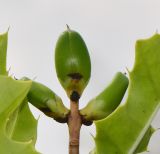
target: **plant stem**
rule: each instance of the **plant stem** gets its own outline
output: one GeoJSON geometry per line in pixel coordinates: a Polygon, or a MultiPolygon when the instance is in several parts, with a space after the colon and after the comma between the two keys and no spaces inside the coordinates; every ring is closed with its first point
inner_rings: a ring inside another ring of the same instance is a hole
{"type": "Polygon", "coordinates": [[[78,101],[71,101],[70,104],[70,111],[71,109],[68,119],[69,137],[69,154],[79,154],[79,145],[80,131],[82,123],[82,121],[79,111],[79,105],[78,101]]]}

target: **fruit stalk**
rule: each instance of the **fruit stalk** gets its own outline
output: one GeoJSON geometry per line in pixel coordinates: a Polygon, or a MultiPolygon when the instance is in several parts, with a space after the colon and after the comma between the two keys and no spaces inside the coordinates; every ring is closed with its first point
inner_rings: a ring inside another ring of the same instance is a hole
{"type": "Polygon", "coordinates": [[[80,131],[82,123],[81,117],[79,111],[79,105],[78,101],[75,101],[71,100],[70,103],[70,113],[68,119],[69,136],[69,154],[79,154],[79,145],[80,131]]]}

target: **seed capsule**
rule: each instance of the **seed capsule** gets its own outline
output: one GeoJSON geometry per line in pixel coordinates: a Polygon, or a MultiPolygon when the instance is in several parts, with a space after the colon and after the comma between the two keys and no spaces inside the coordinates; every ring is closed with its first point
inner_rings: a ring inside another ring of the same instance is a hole
{"type": "Polygon", "coordinates": [[[115,77],[114,78],[108,87],[101,93],[95,98],[90,101],[87,105],[87,106],[80,110],[80,113],[82,116],[86,121],[90,121],[102,119],[106,117],[114,111],[120,103],[123,97],[128,86],[128,82],[129,82],[127,77],[123,74],[119,72],[115,75],[115,77]]]}
{"type": "MultiPolygon", "coordinates": [[[[69,110],[66,108],[62,102],[61,98],[58,96],[50,89],[44,85],[40,83],[33,81],[32,80],[32,85],[30,90],[27,96],[29,102],[48,116],[53,118],[59,122],[66,122],[67,120],[67,115],[69,114],[69,110]]],[[[25,77],[20,80],[30,80],[30,79],[25,77]]]]}
{"type": "Polygon", "coordinates": [[[59,38],[56,45],[55,52],[55,65],[58,78],[61,84],[67,93],[68,97],[70,98],[73,92],[77,92],[80,97],[82,93],[88,82],[90,78],[91,70],[91,64],[89,55],[88,50],[80,34],[68,28],[68,30],[63,32],[59,38]]]}

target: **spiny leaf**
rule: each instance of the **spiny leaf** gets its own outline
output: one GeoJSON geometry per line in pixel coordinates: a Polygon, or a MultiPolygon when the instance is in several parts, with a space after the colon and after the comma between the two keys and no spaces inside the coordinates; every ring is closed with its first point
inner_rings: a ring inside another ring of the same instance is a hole
{"type": "Polygon", "coordinates": [[[28,105],[24,99],[26,96],[29,90],[31,85],[31,81],[16,81],[9,77],[1,76],[0,77],[0,87],[4,87],[0,89],[0,141],[0,153],[5,154],[38,154],[35,150],[34,146],[36,138],[36,129],[37,123],[30,111],[28,107],[28,105]]]}
{"type": "Polygon", "coordinates": [[[128,96],[127,100],[125,104],[118,107],[115,112],[106,118],[102,120],[95,122],[97,133],[95,138],[96,148],[96,154],[133,154],[149,127],[152,120],[159,108],[160,104],[160,44],[160,35],[156,34],[149,39],[145,40],[141,40],[137,41],[136,46],[136,53],[135,62],[133,70],[129,73],[130,79],[128,96]]]}
{"type": "Polygon", "coordinates": [[[136,149],[134,153],[135,154],[147,151],[148,146],[150,139],[152,135],[155,131],[155,129],[151,126],[150,126],[143,137],[141,141],[136,149]]]}
{"type": "Polygon", "coordinates": [[[36,121],[32,114],[29,108],[28,104],[27,99],[25,99],[22,104],[23,105],[20,105],[16,111],[16,116],[15,115],[15,112],[14,115],[16,117],[16,119],[16,121],[14,125],[11,138],[14,140],[23,142],[27,142],[32,140],[32,143],[35,144],[37,136],[37,119],[36,121]]]}
{"type": "Polygon", "coordinates": [[[0,75],[8,75],[8,72],[6,70],[6,62],[7,50],[8,36],[8,31],[5,33],[0,35],[0,75]]]}

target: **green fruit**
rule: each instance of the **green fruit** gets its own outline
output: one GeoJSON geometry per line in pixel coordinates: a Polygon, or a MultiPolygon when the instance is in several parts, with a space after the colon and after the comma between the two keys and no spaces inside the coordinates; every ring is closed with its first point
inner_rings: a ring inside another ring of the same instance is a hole
{"type": "Polygon", "coordinates": [[[102,119],[106,117],[114,111],[120,103],[124,95],[129,83],[128,79],[125,75],[120,72],[118,72],[115,76],[114,78],[108,87],[104,89],[105,90],[96,97],[90,101],[87,105],[87,106],[80,110],[80,114],[84,117],[85,120],[90,121],[102,119]]]}
{"type": "MultiPolygon", "coordinates": [[[[50,89],[44,85],[40,83],[33,81],[32,80],[32,85],[27,96],[29,102],[44,113],[45,114],[50,117],[51,117],[60,122],[66,122],[67,120],[67,115],[69,114],[69,110],[66,108],[62,102],[61,98],[58,96],[50,89]]],[[[20,80],[30,80],[30,79],[25,77],[20,80]]]]}
{"type": "Polygon", "coordinates": [[[78,100],[87,84],[90,78],[91,70],[91,64],[89,55],[88,50],[84,41],[80,35],[80,34],[75,31],[71,30],[68,27],[68,30],[64,31],[60,36],[57,42],[55,52],[55,65],[58,78],[61,84],[67,93],[68,97],[72,99],[74,101],[78,100]]]}

